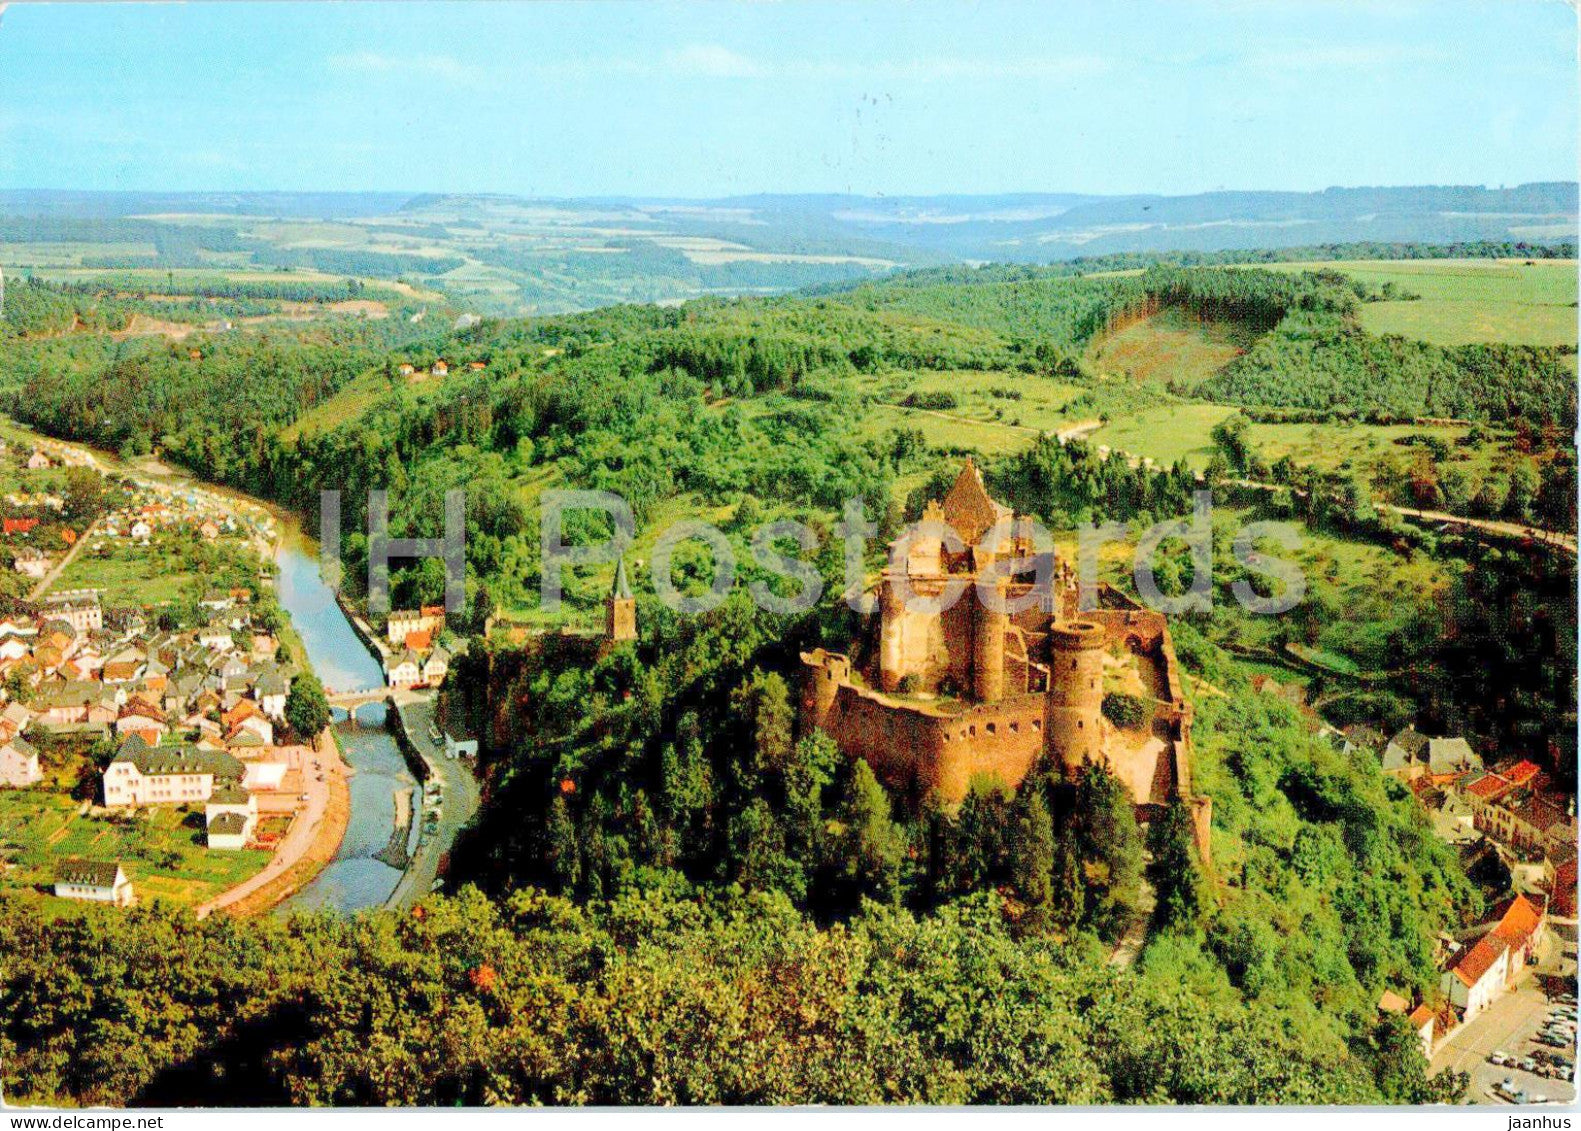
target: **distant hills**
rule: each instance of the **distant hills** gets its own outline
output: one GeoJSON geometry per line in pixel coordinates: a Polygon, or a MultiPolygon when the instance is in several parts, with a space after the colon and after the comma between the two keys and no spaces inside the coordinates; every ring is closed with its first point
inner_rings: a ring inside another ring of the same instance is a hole
{"type": "Polygon", "coordinates": [[[192,269],[292,271],[414,280],[482,313],[554,313],[620,302],[670,302],[710,294],[759,294],[855,280],[901,267],[988,262],[1047,263],[1110,255],[1161,252],[1211,253],[1340,244],[1553,244],[1576,240],[1581,194],[1575,181],[1502,187],[1440,186],[1329,189],[1319,192],[1224,191],[1185,196],[1048,193],[875,197],[827,194],[768,194],[709,199],[618,197],[539,199],[501,194],[220,192],[80,192],[56,190],[0,190],[0,267],[65,272],[192,269]]]}
{"type": "Polygon", "coordinates": [[[621,197],[538,199],[510,196],[313,192],[80,192],[57,190],[0,190],[0,215],[102,218],[181,214],[318,219],[370,218],[398,213],[413,216],[528,207],[547,216],[578,217],[595,210],[655,229],[709,230],[752,242],[752,228],[903,248],[967,259],[1051,260],[1123,251],[1218,250],[1368,241],[1451,242],[1478,240],[1556,241],[1576,238],[1577,182],[1544,182],[1492,189],[1479,186],[1435,186],[1332,188],[1318,192],[1222,191],[1186,196],[1098,196],[1063,193],[873,197],[829,194],[766,194],[709,199],[621,197]]]}

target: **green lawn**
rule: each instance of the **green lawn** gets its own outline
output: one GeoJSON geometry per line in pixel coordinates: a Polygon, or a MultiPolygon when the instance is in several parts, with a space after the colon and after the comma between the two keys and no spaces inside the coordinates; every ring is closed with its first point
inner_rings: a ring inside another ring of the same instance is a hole
{"type": "Polygon", "coordinates": [[[13,865],[0,872],[0,891],[35,893],[52,904],[65,904],[42,892],[52,881],[56,861],[72,856],[123,863],[141,902],[160,898],[184,905],[199,903],[255,874],[271,856],[264,851],[214,852],[204,846],[202,807],[163,807],[141,810],[134,815],[81,813],[82,803],[62,792],[40,786],[24,790],[0,790],[0,856],[13,865]]]}
{"type": "Polygon", "coordinates": [[[1234,407],[1212,404],[1186,403],[1149,408],[1111,421],[1091,436],[1093,442],[1135,455],[1150,457],[1162,465],[1171,466],[1178,460],[1184,459],[1188,465],[1198,470],[1205,468],[1214,451],[1211,431],[1217,424],[1237,411],[1234,407]]]}
{"type": "Polygon", "coordinates": [[[249,554],[244,542],[228,538],[210,542],[201,541],[192,529],[184,526],[156,533],[148,546],[122,538],[94,537],[54,583],[53,591],[88,588],[101,589],[111,605],[157,606],[197,599],[206,590],[231,584],[254,585],[257,577],[257,559],[249,554]]]}

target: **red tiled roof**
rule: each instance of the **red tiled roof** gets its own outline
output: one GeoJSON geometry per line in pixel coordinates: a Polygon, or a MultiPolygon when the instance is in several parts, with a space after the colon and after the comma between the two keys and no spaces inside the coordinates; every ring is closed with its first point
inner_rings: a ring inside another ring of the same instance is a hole
{"type": "Polygon", "coordinates": [[[1451,970],[1466,987],[1474,987],[1488,972],[1499,958],[1508,948],[1508,942],[1499,936],[1499,932],[1495,929],[1487,934],[1472,947],[1461,952],[1451,970]]]}
{"type": "Polygon", "coordinates": [[[1513,787],[1513,783],[1498,775],[1490,773],[1466,785],[1464,789],[1467,793],[1486,801],[1491,801],[1507,792],[1513,787]]]}
{"type": "Polygon", "coordinates": [[[1403,997],[1386,989],[1382,994],[1377,1004],[1377,1008],[1384,1012],[1405,1014],[1409,1007],[1409,1002],[1403,997]]]}
{"type": "Polygon", "coordinates": [[[1525,895],[1517,895],[1502,906],[1503,913],[1494,932],[1510,947],[1522,946],[1539,927],[1546,904],[1545,897],[1529,897],[1525,895]]]}
{"type": "Polygon", "coordinates": [[[1522,760],[1500,771],[1501,775],[1516,785],[1523,785],[1541,772],[1541,767],[1529,760],[1522,760]]]}
{"type": "Polygon", "coordinates": [[[1435,1018],[1434,1011],[1424,1002],[1411,1012],[1408,1019],[1411,1025],[1420,1031],[1429,1021],[1435,1018]]]}

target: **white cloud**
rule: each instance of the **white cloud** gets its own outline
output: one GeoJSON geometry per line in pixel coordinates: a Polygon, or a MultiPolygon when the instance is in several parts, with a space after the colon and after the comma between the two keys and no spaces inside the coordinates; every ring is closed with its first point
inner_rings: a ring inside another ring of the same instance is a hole
{"type": "Polygon", "coordinates": [[[681,76],[720,78],[763,78],[772,75],[772,68],[723,46],[716,44],[694,44],[665,54],[663,69],[681,76]]]}
{"type": "Polygon", "coordinates": [[[465,84],[474,84],[480,81],[478,70],[449,55],[423,55],[399,57],[368,51],[332,56],[328,61],[330,66],[343,70],[393,75],[406,75],[411,77],[465,84]]]}

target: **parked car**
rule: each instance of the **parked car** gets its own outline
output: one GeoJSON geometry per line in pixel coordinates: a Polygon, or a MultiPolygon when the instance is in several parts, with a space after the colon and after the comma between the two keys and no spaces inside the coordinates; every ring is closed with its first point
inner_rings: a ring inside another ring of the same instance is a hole
{"type": "Polygon", "coordinates": [[[1527,1072],[1535,1073],[1537,1068],[1536,1062],[1529,1057],[1523,1057],[1516,1062],[1516,1066],[1527,1072]]]}
{"type": "Polygon", "coordinates": [[[1535,1093],[1530,1098],[1529,1102],[1536,1104],[1548,1103],[1548,1098],[1545,1094],[1539,1093],[1535,1093]]]}
{"type": "Polygon", "coordinates": [[[1508,1062],[1508,1056],[1501,1050],[1495,1050],[1489,1056],[1489,1062],[1496,1066],[1505,1066],[1508,1062]]]}

